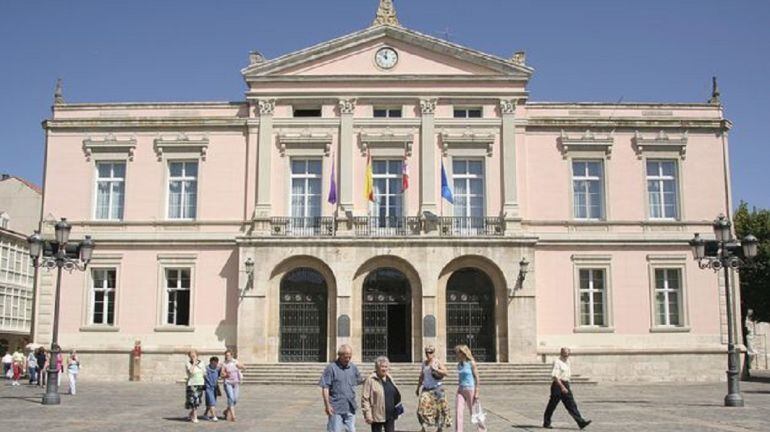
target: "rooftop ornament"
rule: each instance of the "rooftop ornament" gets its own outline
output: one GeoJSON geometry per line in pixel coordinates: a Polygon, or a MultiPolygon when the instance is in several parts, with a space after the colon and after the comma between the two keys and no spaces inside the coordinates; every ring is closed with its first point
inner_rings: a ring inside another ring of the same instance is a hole
{"type": "Polygon", "coordinates": [[[372,26],[388,25],[391,26],[401,27],[401,26],[398,20],[393,0],[380,0],[379,6],[374,20],[372,26]]]}
{"type": "Polygon", "coordinates": [[[721,104],[720,95],[720,94],[717,83],[717,77],[713,75],[712,80],[712,93],[710,98],[707,103],[713,104],[717,104],[717,105],[721,104]]]}
{"type": "Polygon", "coordinates": [[[64,96],[63,98],[62,79],[58,77],[56,84],[54,95],[54,105],[61,105],[65,103],[64,96]]]}

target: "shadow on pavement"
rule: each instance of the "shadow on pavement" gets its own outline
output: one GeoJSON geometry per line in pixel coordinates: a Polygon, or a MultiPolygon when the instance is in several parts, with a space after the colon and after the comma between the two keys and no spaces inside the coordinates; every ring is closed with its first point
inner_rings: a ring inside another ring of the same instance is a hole
{"type": "Polygon", "coordinates": [[[2,396],[0,399],[16,399],[38,404],[41,404],[41,397],[19,396],[2,396]]]}

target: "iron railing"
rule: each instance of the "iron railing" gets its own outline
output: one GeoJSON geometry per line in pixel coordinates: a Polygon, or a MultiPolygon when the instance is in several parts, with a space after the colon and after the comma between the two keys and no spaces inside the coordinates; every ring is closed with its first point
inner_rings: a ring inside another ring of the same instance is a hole
{"type": "Polygon", "coordinates": [[[271,235],[276,236],[303,237],[334,236],[336,230],[335,219],[332,217],[275,217],[271,219],[271,235]]]}
{"type": "Polygon", "coordinates": [[[372,217],[364,216],[364,217],[354,217],[355,236],[370,237],[406,236],[419,235],[421,228],[421,221],[419,217],[398,217],[394,216],[388,217],[372,217]]]}
{"type": "Polygon", "coordinates": [[[439,232],[441,236],[467,237],[482,236],[503,236],[505,230],[503,217],[439,217],[439,232]]]}

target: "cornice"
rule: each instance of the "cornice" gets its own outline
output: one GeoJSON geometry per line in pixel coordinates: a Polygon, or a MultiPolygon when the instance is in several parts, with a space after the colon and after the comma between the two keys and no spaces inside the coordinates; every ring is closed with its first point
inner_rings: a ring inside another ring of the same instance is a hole
{"type": "Polygon", "coordinates": [[[547,117],[528,117],[527,122],[528,129],[541,128],[557,129],[570,128],[588,129],[605,128],[622,128],[635,130],[640,128],[671,129],[705,129],[723,131],[729,130],[733,124],[728,121],[719,119],[694,119],[686,118],[670,119],[653,119],[631,118],[622,119],[600,118],[591,118],[585,117],[581,118],[547,117]]]}
{"type": "MultiPolygon", "coordinates": [[[[422,75],[410,74],[392,75],[295,75],[273,76],[261,76],[248,79],[250,83],[260,83],[258,84],[277,82],[299,82],[303,83],[314,82],[343,82],[347,83],[356,82],[395,82],[414,81],[423,82],[427,81],[436,82],[528,82],[527,78],[512,76],[482,75],[440,75],[426,74],[422,75]]],[[[509,90],[506,94],[510,94],[509,90]]]]}
{"type": "Polygon", "coordinates": [[[242,101],[202,101],[200,102],[103,102],[63,103],[55,106],[55,111],[76,111],[93,109],[116,108],[153,108],[155,107],[164,109],[177,108],[183,108],[187,109],[194,108],[207,108],[218,107],[225,108],[248,105],[242,101]]]}
{"type": "Polygon", "coordinates": [[[635,131],[633,139],[634,148],[636,152],[637,157],[641,159],[644,153],[665,151],[678,153],[682,159],[685,157],[688,140],[688,133],[686,129],[679,138],[671,138],[665,131],[660,130],[657,135],[650,137],[644,137],[639,131],[635,131]]]}
{"type": "Polygon", "coordinates": [[[558,139],[561,152],[565,160],[571,153],[578,153],[582,151],[596,151],[603,152],[609,158],[611,155],[614,139],[612,135],[600,136],[594,134],[590,129],[586,129],[585,133],[579,136],[569,136],[563,129],[558,139]]]}
{"type": "Polygon", "coordinates": [[[125,154],[129,161],[133,161],[137,142],[135,137],[130,137],[121,139],[116,137],[110,133],[102,139],[95,139],[88,137],[83,140],[83,150],[87,161],[91,160],[93,153],[116,153],[125,154]]]}
{"type": "Polygon", "coordinates": [[[199,153],[202,160],[206,160],[207,151],[209,144],[209,140],[206,135],[196,139],[192,139],[182,132],[174,137],[170,138],[159,137],[154,140],[154,148],[158,161],[162,161],[165,153],[191,152],[199,153]]]}
{"type": "Polygon", "coordinates": [[[181,129],[224,128],[232,129],[245,127],[247,119],[241,118],[140,118],[133,117],[127,118],[81,119],[50,119],[42,122],[42,127],[47,130],[70,129],[80,129],[95,130],[99,129],[120,130],[154,129],[165,128],[181,129]]]}
{"type": "Polygon", "coordinates": [[[287,150],[298,149],[313,149],[320,150],[327,158],[330,154],[332,139],[332,135],[328,133],[314,133],[308,130],[299,133],[280,133],[278,136],[278,143],[280,155],[283,157],[287,155],[287,150]]]}

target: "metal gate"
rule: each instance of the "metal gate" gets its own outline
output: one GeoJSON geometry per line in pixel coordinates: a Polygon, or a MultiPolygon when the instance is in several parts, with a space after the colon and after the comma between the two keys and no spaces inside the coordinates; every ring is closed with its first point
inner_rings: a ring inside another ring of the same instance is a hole
{"type": "Polygon", "coordinates": [[[461,344],[467,345],[471,350],[475,359],[480,362],[492,362],[496,360],[495,345],[496,337],[494,311],[495,307],[494,288],[488,277],[480,271],[473,269],[464,269],[456,272],[450,278],[447,288],[446,313],[447,325],[446,329],[447,337],[447,359],[454,359],[454,346],[461,344]]]}
{"type": "Polygon", "coordinates": [[[402,273],[394,269],[378,269],[370,274],[364,282],[363,305],[363,328],[362,349],[363,361],[372,361],[382,355],[387,355],[392,362],[411,362],[411,293],[407,279],[402,273]]]}
{"type": "Polygon", "coordinates": [[[325,281],[319,273],[310,269],[297,269],[285,276],[281,283],[280,304],[280,362],[324,362],[328,359],[326,353],[327,325],[327,289],[325,281]]]}

